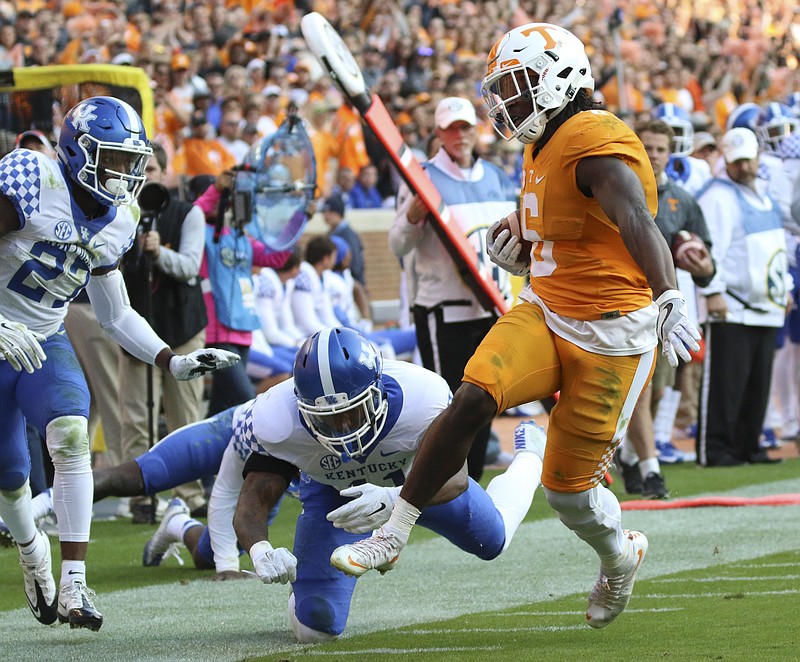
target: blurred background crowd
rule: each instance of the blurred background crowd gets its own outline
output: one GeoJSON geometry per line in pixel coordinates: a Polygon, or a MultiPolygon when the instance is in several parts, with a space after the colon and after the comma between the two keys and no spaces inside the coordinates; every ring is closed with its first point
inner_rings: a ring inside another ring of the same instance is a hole
{"type": "Polygon", "coordinates": [[[553,22],[572,30],[587,46],[595,76],[597,99],[633,124],[661,102],[675,103],[690,113],[695,129],[719,136],[732,109],[745,102],[785,101],[800,85],[800,29],[796,4],[782,0],[747,0],[549,1],[488,0],[484,2],[442,0],[117,0],[108,2],[79,2],[75,0],[0,0],[0,67],[107,62],[143,68],[151,78],[156,108],[155,139],[168,150],[168,182],[201,174],[216,175],[240,159],[249,144],[273,131],[293,105],[308,123],[317,158],[319,193],[325,198],[336,186],[351,187],[364,168],[367,187],[375,186],[388,206],[398,183],[371,137],[363,134],[358,115],[344,102],[309,51],[299,30],[299,20],[309,11],[319,11],[335,25],[359,60],[369,88],[381,97],[401,129],[406,142],[422,156],[434,152],[433,110],[444,96],[472,98],[479,117],[478,151],[516,177],[520,169],[520,144],[498,139],[487,119],[479,91],[487,53],[496,39],[513,26],[532,21],[553,22]]]}

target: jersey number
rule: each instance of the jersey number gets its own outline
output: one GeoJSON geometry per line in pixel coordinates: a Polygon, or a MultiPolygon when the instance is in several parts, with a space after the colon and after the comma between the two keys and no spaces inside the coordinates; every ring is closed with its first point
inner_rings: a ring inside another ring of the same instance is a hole
{"type": "MultiPolygon", "coordinates": [[[[35,302],[41,302],[48,290],[41,285],[31,286],[24,282],[33,274],[32,282],[51,281],[56,279],[64,273],[67,254],[63,249],[45,242],[37,242],[32,247],[30,253],[35,257],[24,262],[8,283],[8,288],[35,302]],[[52,260],[52,265],[44,263],[41,258],[48,255],[52,260]]],[[[78,277],[81,282],[65,299],[54,298],[51,308],[60,308],[77,296],[88,280],[88,266],[77,257],[69,267],[69,273],[78,277]],[[82,271],[83,275],[79,276],[82,271]]]]}
{"type": "Polygon", "coordinates": [[[528,226],[527,220],[538,217],[539,213],[538,197],[532,192],[527,192],[523,197],[522,206],[525,216],[525,221],[522,228],[523,238],[532,242],[531,257],[531,267],[530,272],[532,277],[550,276],[558,267],[553,257],[553,242],[541,238],[536,231],[528,226]]]}

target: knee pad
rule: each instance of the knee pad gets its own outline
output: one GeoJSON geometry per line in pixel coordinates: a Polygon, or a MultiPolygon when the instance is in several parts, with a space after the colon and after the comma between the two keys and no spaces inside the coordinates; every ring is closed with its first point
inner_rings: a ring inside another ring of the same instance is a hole
{"type": "MultiPolygon", "coordinates": [[[[293,592],[289,597],[287,613],[289,624],[292,631],[299,643],[322,643],[338,639],[338,634],[331,634],[315,630],[301,623],[298,619],[295,612],[295,596],[293,592]]],[[[311,598],[310,600],[325,602],[320,599],[316,598],[311,598]]]]}
{"type": "Polygon", "coordinates": [[[0,496],[10,501],[16,501],[21,495],[29,484],[29,472],[25,472],[20,468],[11,468],[7,470],[0,469],[0,496]]]}
{"type": "Polygon", "coordinates": [[[557,513],[562,523],[572,530],[582,539],[587,540],[597,536],[602,536],[618,528],[621,520],[621,511],[619,503],[611,492],[599,485],[586,491],[577,493],[567,493],[555,492],[546,488],[544,490],[548,503],[557,513]]]}
{"type": "Polygon", "coordinates": [[[88,422],[86,418],[81,416],[63,416],[52,420],[46,427],[46,442],[54,467],[62,473],[79,472],[84,472],[87,467],[91,470],[91,462],[88,433],[88,422]]]}

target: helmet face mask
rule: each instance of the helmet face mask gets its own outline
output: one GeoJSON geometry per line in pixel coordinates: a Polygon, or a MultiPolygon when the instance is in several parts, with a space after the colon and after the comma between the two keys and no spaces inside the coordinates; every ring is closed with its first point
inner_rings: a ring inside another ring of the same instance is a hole
{"type": "Polygon", "coordinates": [[[298,352],[294,368],[295,389],[300,415],[316,440],[329,451],[342,457],[345,461],[363,455],[377,440],[385,424],[388,412],[388,404],[382,384],[382,359],[380,353],[369,341],[351,328],[324,329],[307,340],[298,352]]]}
{"type": "Polygon", "coordinates": [[[547,122],[563,110],[582,88],[593,92],[594,86],[590,64],[583,45],[572,33],[558,26],[542,23],[522,25],[505,34],[494,46],[488,56],[487,73],[481,85],[481,92],[496,130],[506,140],[516,138],[526,144],[535,143],[541,138],[547,122]]]}
{"type": "Polygon", "coordinates": [[[145,181],[144,170],[152,151],[141,119],[133,108],[123,101],[109,97],[92,97],[79,103],[68,112],[64,120],[57,148],[58,158],[64,165],[71,178],[103,205],[131,204],[137,197],[145,181]]]}
{"type": "Polygon", "coordinates": [[[689,156],[693,151],[694,129],[688,112],[683,108],[671,103],[662,103],[653,108],[652,114],[654,118],[664,121],[673,129],[673,138],[671,144],[671,154],[676,157],[689,156]]]}
{"type": "Polygon", "coordinates": [[[766,152],[778,152],[781,142],[789,135],[798,130],[800,122],[790,107],[778,102],[770,102],[762,109],[757,118],[755,129],[762,147],[766,152]]]}

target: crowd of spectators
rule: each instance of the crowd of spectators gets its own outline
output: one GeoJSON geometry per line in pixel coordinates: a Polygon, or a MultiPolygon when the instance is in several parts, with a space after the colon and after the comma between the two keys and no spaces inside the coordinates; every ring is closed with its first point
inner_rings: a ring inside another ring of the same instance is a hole
{"type": "Polygon", "coordinates": [[[489,0],[482,2],[443,0],[195,0],[120,0],[80,3],[75,0],[1,0],[0,5],[0,67],[85,63],[116,63],[143,68],[151,78],[156,105],[154,138],[166,148],[175,174],[193,175],[199,163],[214,176],[231,163],[219,150],[235,152],[235,161],[247,144],[274,131],[290,107],[296,107],[307,122],[317,156],[320,194],[326,197],[336,185],[338,170],[348,168],[356,177],[371,164],[378,168],[377,188],[384,201],[392,197],[398,183],[370,135],[364,136],[357,114],[343,100],[307,48],[298,25],[303,14],[318,10],[336,26],[361,64],[367,84],[384,100],[409,145],[420,155],[433,153],[433,109],[444,96],[472,98],[479,113],[478,151],[514,175],[520,170],[519,145],[498,140],[487,119],[479,91],[487,53],[495,40],[513,25],[531,21],[551,21],[572,30],[587,46],[596,80],[597,98],[633,124],[659,102],[677,102],[690,112],[697,129],[721,135],[727,114],[739,103],[782,99],[800,87],[800,26],[794,6],[781,0],[710,2],[706,0],[651,0],[642,2],[489,0]]]}

